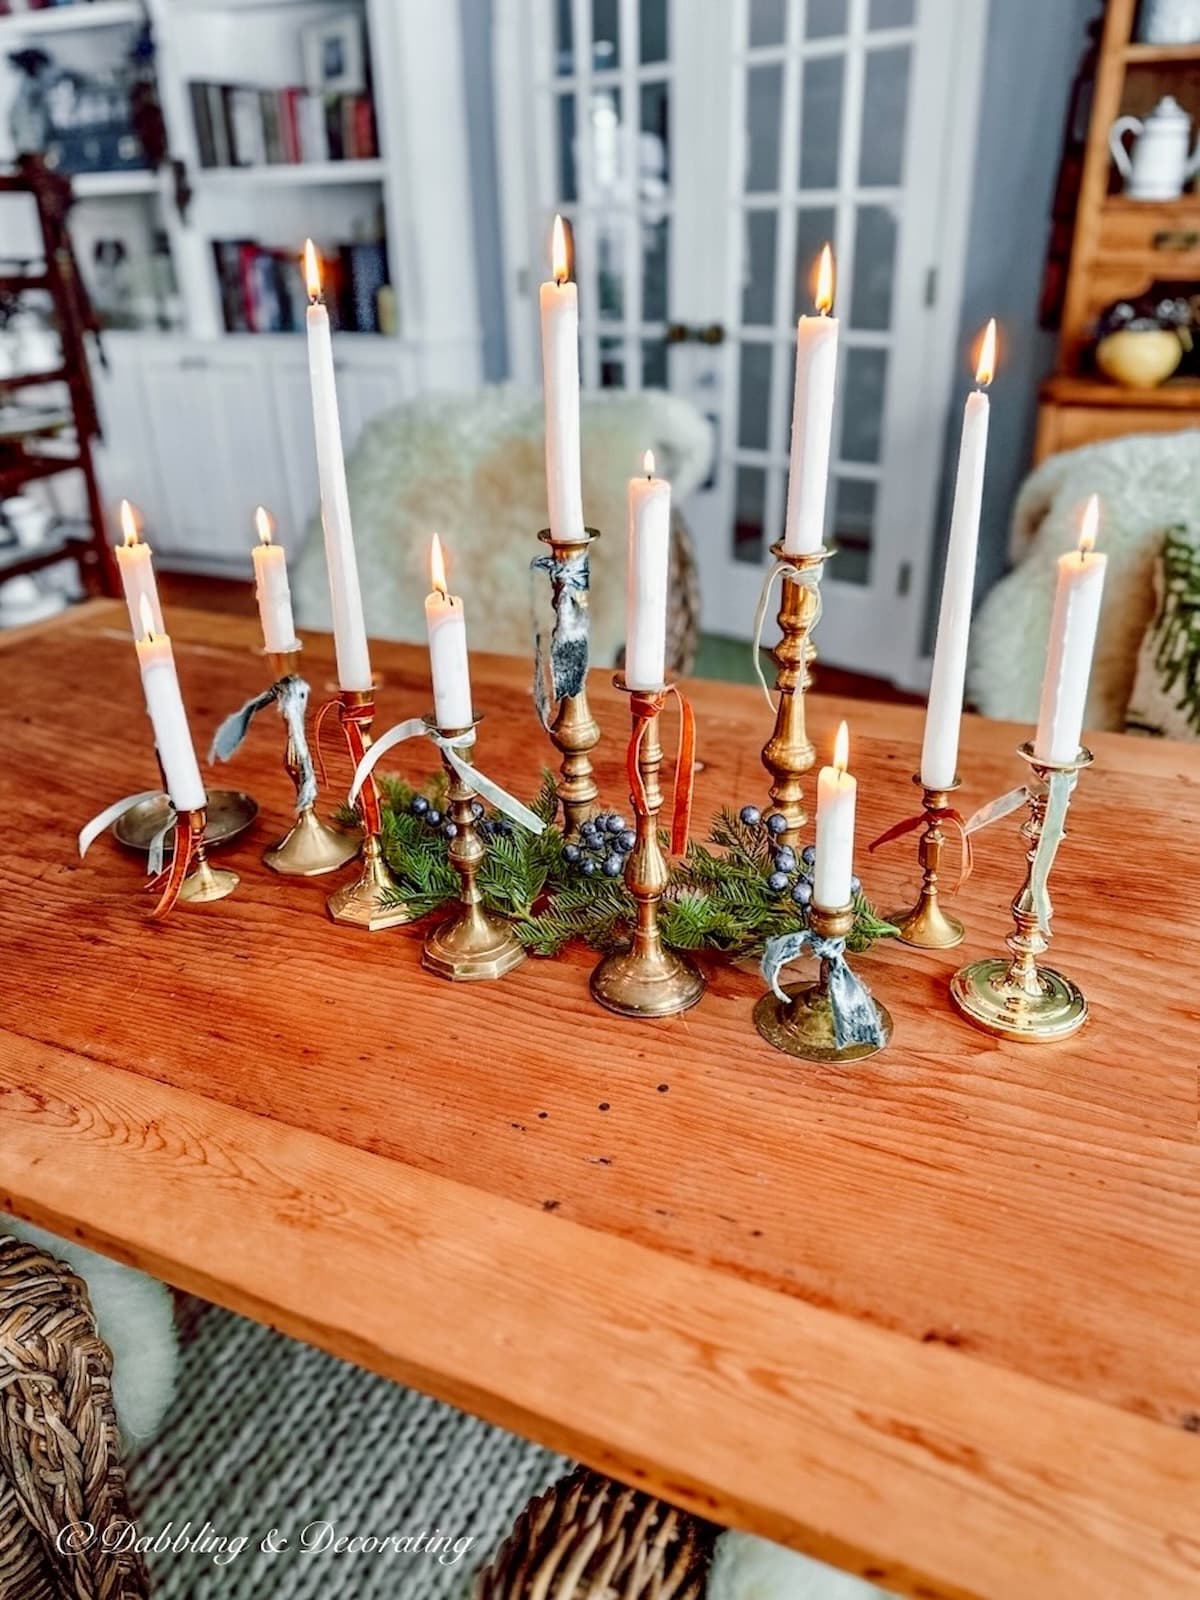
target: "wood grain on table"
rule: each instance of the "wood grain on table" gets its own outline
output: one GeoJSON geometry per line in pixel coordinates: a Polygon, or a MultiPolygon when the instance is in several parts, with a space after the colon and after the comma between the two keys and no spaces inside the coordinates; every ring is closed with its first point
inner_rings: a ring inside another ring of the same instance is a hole
{"type": "MultiPolygon", "coordinates": [[[[1197,1161],[1197,1079],[1200,1062],[1200,748],[1096,735],[1054,875],[1054,961],[1085,987],[1093,1018],[1076,1039],[1044,1049],[989,1039],[950,1010],[946,979],[962,961],[1000,951],[1023,864],[1015,817],[979,836],[976,871],[957,901],[969,934],[959,951],[923,953],[881,944],[856,963],[897,1022],[891,1048],[851,1069],[801,1064],[771,1051],[750,1022],[761,981],[751,969],[711,963],[709,994],[684,1017],[639,1025],[603,1012],[587,996],[588,951],[527,963],[499,984],[453,987],[419,968],[420,925],[369,936],[325,918],[332,879],[280,880],[260,865],[261,850],[285,829],[290,796],[277,717],[260,717],[238,759],[212,779],[256,794],[263,818],[224,858],[244,875],[233,898],[149,925],[136,862],[105,840],[80,864],[74,833],[104,803],[153,784],[155,767],[122,606],[102,601],[0,641],[6,691],[0,715],[0,1205],[715,1517],[780,1539],[916,1595],[997,1597],[1200,1594],[1200,1173],[1197,1161]]],[[[882,910],[915,887],[912,839],[868,858],[864,843],[913,806],[921,712],[814,697],[810,722],[820,751],[846,715],[859,784],[858,871],[882,910]]],[[[757,690],[694,684],[700,732],[696,816],[763,797],[768,712],[757,690]]],[[[179,611],[171,632],[197,744],[265,678],[252,622],[179,611]]],[[[475,655],[481,767],[523,796],[554,755],[533,720],[525,662],[475,655]]],[[[1024,776],[1013,749],[1027,730],[967,719],[959,801],[968,810],[1024,776]]],[[[423,649],[377,645],[380,726],[425,711],[429,693],[423,649]]],[[[607,801],[621,806],[625,699],[593,674],[607,801]]],[[[314,636],[304,658],[318,701],[332,675],[330,642],[314,636]]],[[[433,750],[405,746],[406,776],[434,770],[433,750]]]]}

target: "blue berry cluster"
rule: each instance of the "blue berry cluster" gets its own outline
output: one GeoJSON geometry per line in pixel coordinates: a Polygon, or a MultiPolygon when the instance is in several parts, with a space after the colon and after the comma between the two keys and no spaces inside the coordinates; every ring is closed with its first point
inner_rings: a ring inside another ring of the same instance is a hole
{"type": "MultiPolygon", "coordinates": [[[[425,823],[427,827],[442,834],[448,840],[457,837],[458,827],[454,822],[424,796],[416,794],[409,803],[409,812],[425,823]]],[[[514,824],[500,812],[488,819],[483,803],[477,800],[472,802],[472,810],[475,818],[477,831],[485,839],[497,834],[507,834],[512,832],[514,824]]]]}
{"type": "MultiPolygon", "coordinates": [[[[807,908],[812,902],[812,871],[815,860],[815,848],[807,845],[798,856],[790,846],[777,842],[787,830],[787,820],[776,812],[764,820],[758,808],[747,805],[740,810],[739,819],[745,827],[755,829],[765,827],[770,843],[770,870],[765,883],[772,894],[789,897],[798,907],[807,908]]],[[[860,880],[855,876],[851,881],[852,894],[857,895],[861,888],[860,880]]]]}
{"type": "Polygon", "coordinates": [[[573,872],[586,877],[601,875],[614,879],[622,876],[628,857],[636,842],[636,836],[624,817],[615,812],[603,812],[581,826],[577,842],[564,844],[563,857],[573,872]]]}

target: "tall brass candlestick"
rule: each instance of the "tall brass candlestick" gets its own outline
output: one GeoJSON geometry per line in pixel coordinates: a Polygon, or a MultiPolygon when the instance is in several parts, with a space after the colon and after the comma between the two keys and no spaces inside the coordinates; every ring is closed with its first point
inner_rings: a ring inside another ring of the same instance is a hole
{"type": "Polygon", "coordinates": [[[772,652],[777,669],[776,686],[779,694],[774,731],[762,750],[762,763],[772,777],[768,815],[781,814],[788,824],[786,831],[777,836],[777,843],[797,846],[807,817],[803,802],[802,776],[815,764],[815,748],[807,735],[804,697],[812,682],[811,667],[817,653],[810,634],[818,615],[820,602],[818,583],[821,569],[831,552],[824,548],[806,555],[786,555],[781,541],[770,548],[775,559],[796,568],[801,576],[783,576],[778,622],[782,636],[772,652]]]}
{"type": "MultiPolygon", "coordinates": [[[[599,791],[589,755],[600,739],[600,728],[589,708],[585,678],[578,694],[561,698],[548,731],[552,742],[562,755],[559,771],[558,792],[564,815],[563,833],[569,839],[576,838],[582,825],[596,816],[599,791]]],[[[556,618],[562,604],[565,582],[561,569],[564,563],[581,562],[586,568],[589,546],[600,535],[595,529],[585,529],[583,540],[556,540],[548,528],[538,533],[538,539],[549,546],[556,570],[551,573],[552,597],[556,618]]],[[[586,612],[588,601],[587,590],[575,588],[574,599],[580,610],[586,612]]]]}
{"type": "Polygon", "coordinates": [[[593,971],[589,985],[595,1000],[623,1016],[639,1018],[661,1017],[684,1011],[698,1002],[705,989],[704,977],[692,963],[663,945],[659,924],[659,902],[669,883],[669,867],[658,840],[658,817],[663,802],[659,779],[663,756],[657,725],[664,692],[629,689],[620,673],[614,680],[616,687],[630,694],[635,728],[642,719],[649,721],[639,751],[638,767],[645,798],[644,806],[634,794],[630,796],[636,819],[636,842],[626,864],[625,882],[636,903],[636,919],[631,946],[606,956],[593,971]]]}
{"type": "MultiPolygon", "coordinates": [[[[335,870],[354,857],[361,847],[362,839],[358,832],[334,827],[319,818],[314,805],[308,805],[298,812],[295,822],[283,839],[267,849],[263,858],[266,865],[282,875],[316,876],[335,870]]],[[[299,650],[286,652],[271,653],[270,658],[276,680],[299,674],[299,650]]],[[[285,767],[298,793],[302,782],[302,774],[297,751],[289,732],[285,750],[285,767]]]]}
{"type": "MultiPolygon", "coordinates": [[[[509,924],[486,911],[476,877],[487,851],[478,830],[473,805],[477,793],[443,752],[443,763],[449,782],[448,814],[457,831],[449,842],[448,856],[461,877],[462,887],[458,909],[426,938],[421,963],[435,974],[457,981],[480,981],[500,978],[523,961],[526,952],[509,924]]],[[[459,737],[478,726],[478,717],[469,729],[438,729],[433,716],[425,719],[427,725],[449,740],[459,737]]],[[[469,747],[458,747],[459,759],[470,762],[469,747]]]]}
{"type": "Polygon", "coordinates": [[[228,868],[212,866],[207,858],[205,843],[206,812],[203,808],[179,813],[179,821],[186,826],[191,836],[191,869],[179,887],[178,901],[189,904],[205,904],[221,899],[233,892],[240,880],[238,874],[228,868]]]}
{"type": "MultiPolygon", "coordinates": [[[[358,803],[363,825],[362,849],[362,869],[358,878],[334,893],[326,903],[332,920],[377,931],[413,921],[413,914],[406,905],[385,904],[386,897],[398,886],[383,858],[381,839],[381,802],[375,779],[372,774],[364,782],[358,803]]],[[[374,691],[339,690],[337,699],[339,719],[346,737],[355,770],[371,742],[371,727],[374,716],[374,691]]]]}
{"type": "Polygon", "coordinates": [[[1028,742],[1017,751],[1029,765],[1037,782],[1028,793],[1028,817],[1020,831],[1027,844],[1025,882],[1011,905],[1015,928],[1005,939],[1012,958],[996,957],[971,963],[954,974],[950,986],[953,1003],[968,1020],[985,1031],[1014,1040],[1044,1042],[1066,1038],[1079,1029],[1087,1019],[1089,1002],[1076,984],[1053,969],[1039,964],[1038,958],[1048,949],[1049,933],[1040,926],[1034,894],[1034,866],[1046,818],[1050,779],[1055,773],[1076,774],[1092,763],[1092,753],[1082,747],[1073,763],[1056,764],[1039,760],[1028,742]]]}
{"type": "MultiPolygon", "coordinates": [[[[946,840],[942,825],[949,811],[948,795],[960,786],[957,777],[952,784],[943,789],[932,789],[923,785],[923,806],[926,818],[918,849],[918,856],[923,875],[921,890],[914,906],[890,915],[887,920],[899,929],[899,938],[911,946],[931,949],[952,948],[964,940],[963,924],[945,912],[939,900],[939,876],[946,840]]],[[[912,781],[921,785],[919,773],[912,781]]]]}

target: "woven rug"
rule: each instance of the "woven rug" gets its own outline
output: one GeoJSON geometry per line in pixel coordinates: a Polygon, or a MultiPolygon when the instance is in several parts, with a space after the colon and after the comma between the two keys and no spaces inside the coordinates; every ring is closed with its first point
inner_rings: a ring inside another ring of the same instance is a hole
{"type": "Polygon", "coordinates": [[[130,1462],[130,1486],[138,1534],[158,1544],[147,1552],[154,1600],[454,1600],[468,1596],[473,1575],[492,1555],[526,1502],[569,1468],[562,1458],[452,1409],[196,1299],[181,1302],[182,1357],[179,1391],[160,1436],[130,1462]],[[398,1541],[380,1548],[329,1549],[335,1540],[383,1541],[398,1541]]]}

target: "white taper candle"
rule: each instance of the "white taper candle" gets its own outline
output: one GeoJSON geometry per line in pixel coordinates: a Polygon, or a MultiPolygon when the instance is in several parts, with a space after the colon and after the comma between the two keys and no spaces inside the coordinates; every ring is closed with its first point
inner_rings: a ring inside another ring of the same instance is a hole
{"type": "Polygon", "coordinates": [[[1034,749],[1035,756],[1054,764],[1074,763],[1080,747],[1092,661],[1099,620],[1107,558],[1093,549],[1099,522],[1099,502],[1094,494],[1086,503],[1078,548],[1058,557],[1056,589],[1034,749]]]}
{"type": "Polygon", "coordinates": [[[545,466],[550,530],[555,539],[582,539],[584,532],[581,481],[580,412],[577,287],[571,280],[563,219],[556,215],[553,236],[553,279],[540,285],[539,298],[542,350],[545,424],[545,466]]]}
{"type": "Polygon", "coordinates": [[[431,559],[433,590],[425,599],[425,608],[436,721],[440,729],[464,729],[473,723],[473,714],[463,601],[449,593],[440,541],[435,533],[432,544],[431,559]]]}
{"type": "Polygon", "coordinates": [[[255,522],[260,542],[252,551],[256,583],[256,594],[265,647],[268,653],[281,654],[295,649],[297,644],[285,552],[282,546],[272,543],[272,518],[263,506],[259,506],[255,513],[255,522]]]}
{"type": "Polygon", "coordinates": [[[147,707],[171,802],[177,812],[202,809],[206,804],[206,792],[197,761],[178,682],[171,643],[165,631],[156,631],[148,601],[144,596],[140,602],[138,634],[135,643],[147,707]]]}
{"type": "Polygon", "coordinates": [[[141,539],[136,511],[127,499],[120,501],[120,518],[124,542],[116,546],[117,563],[129,614],[131,630],[136,641],[143,634],[141,602],[143,595],[148,605],[155,632],[162,635],[165,631],[153,566],[151,547],[141,539]]]}
{"type": "Polygon", "coordinates": [[[670,546],[670,483],[654,476],[654,454],[647,450],[643,460],[644,473],[628,482],[627,625],[624,677],[628,688],[646,690],[662,688],[665,677],[665,645],[670,546]]]}
{"type": "Polygon", "coordinates": [[[796,361],[788,484],[783,547],[785,555],[810,554],[823,546],[836,383],[839,322],[829,314],[833,304],[833,265],[831,249],[826,244],[819,260],[816,298],[819,316],[801,316],[797,322],[796,361]]]}
{"type": "Polygon", "coordinates": [[[834,910],[847,905],[852,900],[853,853],[857,783],[847,770],[849,741],[847,723],[841,722],[835,741],[833,764],[822,769],[818,779],[813,890],[813,903],[823,909],[834,910]]]}

